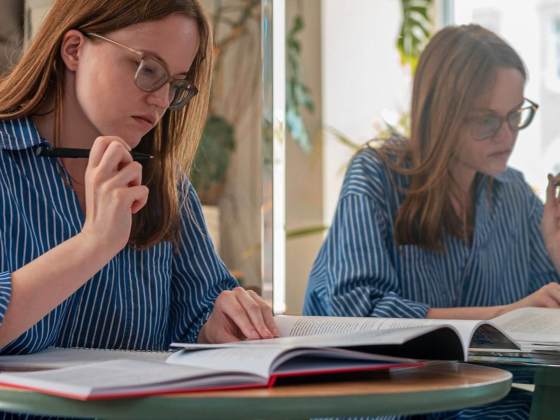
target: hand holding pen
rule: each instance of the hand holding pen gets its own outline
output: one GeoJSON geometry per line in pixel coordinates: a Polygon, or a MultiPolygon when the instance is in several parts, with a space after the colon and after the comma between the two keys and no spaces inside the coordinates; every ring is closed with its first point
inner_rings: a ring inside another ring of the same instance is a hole
{"type": "MultiPolygon", "coordinates": [[[[86,215],[81,234],[96,249],[102,250],[106,258],[110,259],[124,248],[129,241],[132,224],[132,215],[141,210],[147,202],[149,190],[142,182],[142,166],[139,162],[134,160],[130,147],[126,142],[118,137],[103,136],[96,139],[90,151],[86,149],[89,159],[85,174],[85,189],[86,215]]],[[[85,153],[81,152],[63,152],[72,155],[85,153]]],[[[52,151],[43,156],[54,156],[52,151]]],[[[58,157],[63,157],[61,152],[57,152],[58,157]]]]}

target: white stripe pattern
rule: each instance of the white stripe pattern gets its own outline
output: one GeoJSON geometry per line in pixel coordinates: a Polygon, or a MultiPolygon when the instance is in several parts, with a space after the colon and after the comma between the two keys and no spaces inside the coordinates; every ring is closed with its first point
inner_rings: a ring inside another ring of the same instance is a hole
{"type": "MultiPolygon", "coordinates": [[[[182,210],[182,225],[180,245],[176,253],[168,241],[140,251],[127,246],[80,289],[17,339],[2,349],[3,354],[29,353],[39,351],[49,346],[161,350],[167,349],[172,341],[196,341],[200,329],[212,310],[215,299],[224,290],[238,286],[219,257],[207,233],[199,201],[190,183],[185,181],[180,187],[183,197],[187,194],[188,203],[182,210]]],[[[63,169],[55,159],[35,157],[34,147],[44,143],[30,118],[10,121],[0,121],[0,321],[3,317],[11,297],[11,273],[57,245],[80,232],[84,217],[74,192],[63,179],[63,169]]]]}
{"type": "MultiPolygon", "coordinates": [[[[310,273],[303,313],[310,315],[396,317],[423,318],[431,307],[491,306],[509,304],[530,294],[549,282],[560,280],[549,258],[539,228],[544,206],[517,170],[509,169],[491,182],[488,177],[477,176],[475,199],[475,227],[471,246],[448,234],[444,238],[445,252],[428,251],[413,245],[398,246],[393,239],[394,221],[409,181],[407,177],[390,172],[373,149],[368,148],[357,154],[347,172],[332,225],[310,273]]],[[[489,418],[526,418],[529,399],[520,397],[508,404],[502,402],[483,414],[489,418]]],[[[482,412],[473,409],[452,415],[460,418],[481,418],[482,412]]]]}

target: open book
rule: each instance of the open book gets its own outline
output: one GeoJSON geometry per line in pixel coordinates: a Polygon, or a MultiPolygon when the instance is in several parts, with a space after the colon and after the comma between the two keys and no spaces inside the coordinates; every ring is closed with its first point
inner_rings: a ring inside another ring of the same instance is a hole
{"type": "Polygon", "coordinates": [[[248,346],[244,348],[220,348],[207,350],[168,352],[141,352],[114,350],[70,349],[53,348],[44,352],[28,355],[0,356],[0,384],[73,399],[86,400],[123,398],[174,393],[273,386],[278,379],[295,376],[309,376],[418,367],[426,363],[413,360],[372,354],[368,352],[326,347],[273,346],[248,346]]]}
{"type": "Polygon", "coordinates": [[[471,360],[470,355],[496,352],[546,352],[560,354],[560,309],[525,308],[514,311],[489,321],[367,318],[313,317],[279,316],[275,318],[280,331],[280,338],[215,345],[173,343],[183,350],[173,353],[151,353],[105,350],[54,349],[41,353],[23,356],[0,356],[0,384],[15,386],[61,396],[80,399],[116,398],[164,393],[236,388],[272,386],[278,378],[291,376],[322,375],[335,373],[422,366],[416,359],[471,360]],[[28,372],[20,370],[51,369],[28,372]]]}
{"type": "Polygon", "coordinates": [[[469,361],[469,354],[481,354],[499,351],[513,354],[524,354],[528,352],[558,352],[556,358],[560,357],[560,310],[544,308],[520,308],[488,321],[390,318],[315,317],[297,316],[275,316],[281,337],[269,340],[249,341],[219,345],[191,344],[174,343],[174,346],[188,349],[233,346],[241,347],[246,346],[286,345],[293,346],[305,345],[312,346],[336,346],[343,342],[346,348],[366,348],[371,352],[408,358],[469,361]]]}

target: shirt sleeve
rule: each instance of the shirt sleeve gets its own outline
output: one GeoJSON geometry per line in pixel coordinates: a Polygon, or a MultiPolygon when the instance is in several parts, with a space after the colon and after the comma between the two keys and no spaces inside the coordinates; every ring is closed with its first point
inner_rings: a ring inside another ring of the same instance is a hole
{"type": "Polygon", "coordinates": [[[530,204],[529,223],[529,250],[530,254],[529,281],[529,289],[528,294],[532,293],[550,282],[556,282],[560,281],[560,277],[553,264],[549,256],[540,227],[544,210],[544,206],[540,199],[532,191],[528,191],[530,204]]]}
{"type": "Polygon", "coordinates": [[[12,278],[11,273],[8,269],[8,264],[6,255],[4,245],[0,240],[0,324],[2,323],[9,303],[11,299],[12,287],[12,278]]]}
{"type": "Polygon", "coordinates": [[[373,198],[363,194],[352,193],[344,195],[340,200],[328,236],[320,251],[310,275],[310,284],[312,291],[308,293],[304,311],[308,314],[314,314],[334,316],[365,316],[422,318],[426,316],[429,306],[423,303],[402,298],[401,287],[397,272],[391,261],[385,238],[386,234],[387,218],[373,198]]]}
{"type": "Polygon", "coordinates": [[[232,289],[238,286],[237,282],[231,275],[218,255],[210,238],[205,222],[200,202],[194,189],[188,181],[183,189],[187,195],[186,204],[182,206],[180,239],[177,252],[173,259],[173,274],[171,296],[171,341],[196,342],[199,332],[211,313],[216,299],[222,291],[232,289]]]}

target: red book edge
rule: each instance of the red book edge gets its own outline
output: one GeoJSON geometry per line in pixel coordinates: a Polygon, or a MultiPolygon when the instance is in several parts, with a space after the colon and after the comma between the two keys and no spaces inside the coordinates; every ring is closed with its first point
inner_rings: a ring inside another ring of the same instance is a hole
{"type": "Polygon", "coordinates": [[[220,391],[262,388],[269,388],[273,387],[278,378],[287,377],[298,377],[317,376],[333,374],[397,369],[422,367],[426,365],[426,361],[418,361],[416,362],[379,364],[368,367],[345,368],[275,374],[271,375],[266,384],[247,384],[224,386],[211,386],[191,389],[185,388],[170,389],[151,391],[139,391],[117,392],[91,396],[85,396],[78,394],[63,392],[53,391],[38,387],[14,384],[7,382],[0,381],[0,385],[9,388],[37,392],[42,394],[82,401],[109,400],[128,398],[168,395],[198,393],[203,392],[220,391]]]}

